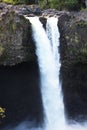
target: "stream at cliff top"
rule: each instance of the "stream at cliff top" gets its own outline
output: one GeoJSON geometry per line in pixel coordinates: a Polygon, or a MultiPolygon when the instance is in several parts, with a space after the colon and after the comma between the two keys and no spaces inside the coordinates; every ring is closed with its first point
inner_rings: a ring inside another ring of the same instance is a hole
{"type": "Polygon", "coordinates": [[[81,125],[75,122],[70,125],[68,125],[65,117],[64,110],[63,97],[62,95],[61,84],[59,80],[60,68],[61,67],[60,60],[60,55],[58,51],[57,52],[59,45],[59,40],[60,34],[58,28],[57,29],[58,20],[57,18],[51,17],[47,19],[46,30],[46,32],[44,29],[38,17],[31,17],[33,18],[27,17],[28,18],[32,25],[33,36],[35,43],[36,49],[36,53],[38,60],[39,69],[40,73],[40,84],[42,99],[43,106],[44,112],[44,122],[42,126],[38,127],[34,127],[34,122],[30,122],[26,121],[22,123],[15,128],[5,128],[5,130],[44,130],[86,130],[87,128],[85,124],[81,125]]]}

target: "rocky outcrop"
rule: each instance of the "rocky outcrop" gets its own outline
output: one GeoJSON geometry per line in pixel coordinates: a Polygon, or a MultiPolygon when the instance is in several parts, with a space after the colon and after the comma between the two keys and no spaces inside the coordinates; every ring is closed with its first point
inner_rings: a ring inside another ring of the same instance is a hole
{"type": "Polygon", "coordinates": [[[26,61],[36,61],[35,48],[35,44],[32,37],[32,33],[31,26],[30,22],[26,19],[25,20],[25,15],[32,17],[34,16],[38,16],[40,17],[40,21],[43,23],[44,29],[46,26],[46,18],[44,17],[50,17],[52,16],[59,17],[59,21],[60,39],[60,48],[61,62],[63,67],[68,68],[69,65],[74,64],[79,62],[86,63],[87,63],[87,35],[86,37],[87,29],[87,11],[76,12],[72,12],[60,11],[53,9],[49,9],[42,11],[36,6],[20,5],[13,6],[13,5],[0,4],[0,64],[7,65],[14,65],[21,62],[26,61]]]}
{"type": "Polygon", "coordinates": [[[87,70],[87,12],[85,9],[84,11],[76,12],[72,12],[68,14],[63,14],[59,19],[60,40],[60,46],[61,64],[60,77],[62,81],[63,98],[65,110],[65,113],[69,123],[71,123],[74,121],[79,122],[83,122],[87,120],[87,104],[86,106],[87,98],[87,74],[86,76],[87,70]]]}
{"type": "Polygon", "coordinates": [[[87,15],[87,11],[80,11],[82,12],[77,12],[71,13],[68,15],[63,15],[59,18],[59,22],[60,34],[61,35],[60,38],[60,50],[62,66],[66,68],[72,64],[75,64],[80,62],[83,63],[87,63],[87,15]]]}
{"type": "Polygon", "coordinates": [[[31,25],[28,20],[27,20],[21,15],[19,15],[12,11],[11,12],[7,11],[8,12],[2,12],[5,14],[1,14],[2,16],[0,18],[0,64],[7,65],[14,65],[21,62],[29,60],[31,61],[35,61],[35,52],[34,47],[35,49],[33,42],[31,30],[31,25]]]}
{"type": "MultiPolygon", "coordinates": [[[[1,4],[0,7],[0,65],[10,65],[10,66],[14,65],[18,63],[25,62],[25,61],[36,62],[37,59],[35,53],[35,44],[32,37],[32,31],[30,22],[25,17],[25,15],[30,16],[40,15],[41,14],[40,10],[36,7],[31,7],[26,5],[26,6],[23,5],[15,6],[3,4],[1,4]]],[[[42,17],[40,17],[40,21],[43,23],[44,29],[46,24],[46,19],[42,17]]]]}
{"type": "Polygon", "coordinates": [[[44,28],[46,27],[46,18],[44,18],[48,16],[50,17],[55,15],[56,17],[60,15],[66,13],[63,11],[59,11],[50,9],[42,11],[36,6],[35,5],[31,6],[25,5],[16,5],[16,6],[4,4],[2,4],[4,3],[0,4],[0,64],[7,65],[14,65],[18,63],[20,63],[26,61],[33,61],[33,62],[37,60],[35,53],[35,44],[33,40],[32,35],[31,25],[29,21],[25,18],[26,15],[31,17],[40,15],[39,16],[44,28]]]}

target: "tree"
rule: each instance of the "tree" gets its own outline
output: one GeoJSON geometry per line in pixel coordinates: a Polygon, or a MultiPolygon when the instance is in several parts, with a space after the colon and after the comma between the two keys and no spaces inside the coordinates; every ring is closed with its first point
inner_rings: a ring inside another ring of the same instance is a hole
{"type": "Polygon", "coordinates": [[[50,1],[46,0],[46,5],[49,5],[49,2],[50,1]]]}
{"type": "Polygon", "coordinates": [[[86,0],[78,0],[79,5],[85,8],[86,8],[86,0]]]}

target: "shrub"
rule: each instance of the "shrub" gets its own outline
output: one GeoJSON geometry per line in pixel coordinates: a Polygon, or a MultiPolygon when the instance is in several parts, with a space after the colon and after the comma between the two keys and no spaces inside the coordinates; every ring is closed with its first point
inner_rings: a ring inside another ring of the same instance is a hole
{"type": "Polygon", "coordinates": [[[2,2],[13,4],[31,4],[35,3],[35,0],[2,0],[2,2]]]}
{"type": "Polygon", "coordinates": [[[48,5],[46,4],[46,0],[40,0],[40,7],[45,8],[49,7],[50,8],[55,8],[59,10],[65,9],[70,10],[78,10],[80,7],[78,1],[79,0],[48,0],[48,5]]]}
{"type": "Polygon", "coordinates": [[[61,2],[64,0],[48,0],[48,4],[46,1],[47,0],[40,0],[39,4],[41,8],[54,8],[60,10],[61,10],[64,2],[61,2]]]}
{"type": "Polygon", "coordinates": [[[80,8],[79,4],[77,0],[65,0],[64,4],[65,8],[67,8],[69,10],[78,10],[80,8]]]}
{"type": "Polygon", "coordinates": [[[60,3],[60,0],[53,0],[55,1],[52,0],[50,3],[50,7],[53,8],[60,10],[62,10],[62,9],[64,2],[61,1],[60,3]]]}
{"type": "Polygon", "coordinates": [[[80,6],[82,6],[82,3],[78,1],[80,0],[0,0],[1,1],[8,3],[15,4],[32,4],[39,3],[39,6],[42,8],[54,8],[60,10],[64,9],[69,10],[79,10],[80,8],[80,6]]]}

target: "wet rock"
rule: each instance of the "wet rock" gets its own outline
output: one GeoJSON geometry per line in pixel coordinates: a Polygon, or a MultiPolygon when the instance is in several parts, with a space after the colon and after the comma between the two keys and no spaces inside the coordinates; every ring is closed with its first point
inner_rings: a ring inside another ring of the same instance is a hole
{"type": "Polygon", "coordinates": [[[0,9],[1,11],[4,7],[3,4],[0,4],[0,9]]]}
{"type": "Polygon", "coordinates": [[[43,25],[43,26],[46,30],[46,25],[47,19],[43,17],[40,17],[39,19],[43,25]]]}

